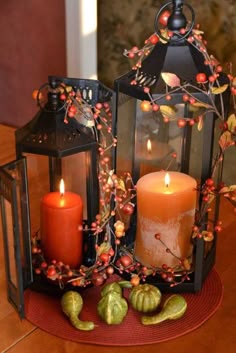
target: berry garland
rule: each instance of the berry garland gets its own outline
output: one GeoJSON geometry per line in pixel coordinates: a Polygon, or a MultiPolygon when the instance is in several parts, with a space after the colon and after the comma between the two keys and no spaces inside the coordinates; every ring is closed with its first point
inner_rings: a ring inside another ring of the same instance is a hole
{"type": "MultiPolygon", "coordinates": [[[[164,263],[161,268],[143,266],[123,244],[128,226],[135,207],[135,186],[129,172],[120,177],[111,168],[111,150],[116,147],[117,139],[112,133],[112,114],[109,103],[97,103],[93,108],[83,99],[80,91],[75,92],[72,87],[65,86],[65,90],[61,93],[61,98],[66,104],[65,124],[71,117],[79,119],[84,116],[94,130],[99,146],[99,174],[100,210],[90,229],[95,236],[96,262],[90,267],[81,265],[79,269],[72,269],[67,265],[58,260],[53,260],[48,264],[44,258],[40,245],[40,236],[37,232],[32,239],[33,264],[36,275],[42,273],[48,278],[57,282],[61,288],[68,284],[74,286],[85,287],[92,283],[94,285],[101,285],[116,270],[121,273],[126,272],[130,275],[132,284],[136,285],[150,276],[160,275],[163,280],[174,286],[189,279],[189,272],[193,271],[191,259],[185,258],[178,258],[180,264],[174,268],[169,267],[164,263]]],[[[208,77],[201,72],[196,75],[196,84],[181,82],[181,79],[174,74],[166,72],[160,74],[166,86],[164,97],[169,102],[172,98],[172,94],[181,89],[183,93],[183,102],[187,102],[195,108],[201,108],[201,113],[197,118],[177,119],[178,128],[182,128],[188,124],[192,126],[196,124],[199,131],[203,128],[205,115],[209,112],[213,112],[220,120],[219,150],[214,160],[212,168],[212,174],[198,190],[202,201],[196,212],[195,222],[192,232],[192,239],[203,238],[205,242],[212,242],[214,238],[214,232],[220,232],[222,228],[222,223],[219,219],[215,225],[208,221],[207,229],[201,230],[205,217],[211,210],[211,205],[218,195],[228,199],[236,209],[236,185],[227,186],[223,184],[216,185],[214,179],[215,173],[218,166],[223,160],[225,151],[236,144],[236,79],[233,75],[231,65],[229,65],[229,84],[220,85],[218,78],[222,68],[216,59],[208,54],[202,31],[197,27],[186,40],[204,55],[206,64],[212,74],[208,77]],[[221,94],[227,90],[230,84],[233,113],[226,117],[221,94]],[[211,103],[205,103],[193,97],[191,93],[192,88],[206,95],[211,103]],[[212,97],[219,94],[221,106],[219,111],[216,106],[212,97]]],[[[161,38],[154,32],[145,42],[143,48],[134,47],[130,50],[125,50],[124,55],[131,59],[138,57],[138,61],[133,67],[137,78],[143,61],[159,40],[166,44],[173,34],[165,28],[161,30],[161,38]]],[[[176,120],[172,106],[166,105],[158,105],[158,99],[153,99],[150,87],[143,87],[144,92],[148,94],[150,101],[142,101],[140,105],[143,111],[160,112],[165,123],[176,120]]],[[[159,233],[154,237],[165,247],[167,252],[176,257],[166,246],[159,233]]],[[[182,29],[173,33],[178,36],[185,36],[186,29],[182,29]]],[[[129,84],[137,86],[137,80],[133,79],[129,84]]],[[[162,16],[160,20],[162,25],[166,24],[162,16]]],[[[171,158],[176,158],[175,152],[171,158]]]]}

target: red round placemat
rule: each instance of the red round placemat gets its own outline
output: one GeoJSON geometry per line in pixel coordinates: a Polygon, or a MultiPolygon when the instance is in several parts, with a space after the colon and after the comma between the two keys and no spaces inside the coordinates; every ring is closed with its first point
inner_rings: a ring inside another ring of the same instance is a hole
{"type": "MultiPolygon", "coordinates": [[[[167,321],[157,325],[143,326],[140,322],[141,314],[129,307],[128,314],[121,325],[108,325],[100,320],[96,311],[97,304],[100,299],[100,288],[96,287],[87,288],[81,294],[84,300],[83,308],[79,316],[81,320],[92,320],[97,326],[92,332],[80,331],[74,328],[70,323],[67,317],[62,312],[60,304],[60,299],[27,289],[25,292],[25,308],[26,318],[34,325],[51,334],[67,340],[83,343],[87,343],[99,345],[122,346],[151,344],[170,340],[183,335],[197,328],[210,318],[215,312],[221,304],[223,293],[223,287],[218,273],[213,269],[205,281],[202,290],[197,293],[186,293],[182,294],[187,301],[188,307],[184,316],[177,320],[167,321]]],[[[163,301],[168,294],[163,294],[163,301]]]]}

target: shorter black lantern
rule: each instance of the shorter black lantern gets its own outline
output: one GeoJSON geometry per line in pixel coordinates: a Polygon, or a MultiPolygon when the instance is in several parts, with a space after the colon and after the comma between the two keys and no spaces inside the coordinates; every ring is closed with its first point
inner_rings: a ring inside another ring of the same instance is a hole
{"type": "MultiPolygon", "coordinates": [[[[27,124],[15,131],[17,160],[1,167],[0,175],[1,205],[8,287],[8,297],[15,305],[21,316],[24,316],[24,309],[23,292],[26,287],[35,285],[38,276],[33,276],[31,240],[40,232],[40,203],[43,196],[50,192],[59,191],[59,185],[61,178],[64,182],[66,190],[80,195],[83,201],[83,264],[88,266],[93,264],[95,257],[94,237],[88,229],[98,212],[99,197],[98,180],[98,145],[99,137],[94,127],[93,108],[98,102],[110,104],[112,97],[112,92],[98,81],[72,78],[50,76],[48,82],[40,88],[37,94],[37,99],[40,109],[34,118],[27,124]],[[74,104],[68,105],[68,99],[72,102],[79,97],[85,104],[81,105],[80,99],[77,103],[76,115],[73,110],[74,104]]],[[[64,245],[55,242],[55,247],[64,245]]],[[[40,279],[39,285],[43,285],[40,279]]]]}
{"type": "MultiPolygon", "coordinates": [[[[144,47],[140,49],[135,47],[129,51],[125,50],[124,54],[131,58],[136,57],[137,61],[132,70],[115,81],[116,103],[116,109],[114,123],[114,132],[117,136],[118,141],[115,159],[115,166],[117,173],[130,171],[135,183],[144,175],[161,170],[177,171],[191,176],[198,181],[199,199],[199,209],[203,207],[201,191],[207,179],[211,179],[213,174],[214,185],[219,185],[221,178],[221,163],[214,165],[214,159],[218,149],[216,136],[220,134],[219,126],[226,118],[228,110],[230,93],[227,76],[223,73],[217,61],[208,55],[200,30],[194,29],[194,12],[191,6],[181,1],[172,1],[163,6],[157,14],[155,20],[155,32],[145,43],[144,47]],[[162,15],[165,10],[170,13],[166,25],[162,28],[163,20],[162,15]],[[192,20],[188,21],[182,10],[186,8],[192,20]],[[219,114],[222,118],[219,123],[219,114]]],[[[158,285],[162,290],[177,291],[196,291],[200,290],[204,281],[215,262],[216,246],[216,233],[209,250],[203,239],[195,238],[192,259],[192,266],[185,271],[189,280],[172,287],[164,278],[168,278],[168,267],[164,263],[163,276],[149,276],[147,280],[158,285]]],[[[130,230],[130,238],[126,245],[132,249],[135,243],[136,231],[136,216],[130,230]]],[[[198,216],[198,231],[209,230],[207,227],[208,211],[204,217],[198,216]]],[[[212,223],[213,233],[218,217],[218,200],[215,206],[212,223]]],[[[177,281],[180,274],[174,273],[177,281]]],[[[164,206],[159,204],[159,209],[164,206]]]]}

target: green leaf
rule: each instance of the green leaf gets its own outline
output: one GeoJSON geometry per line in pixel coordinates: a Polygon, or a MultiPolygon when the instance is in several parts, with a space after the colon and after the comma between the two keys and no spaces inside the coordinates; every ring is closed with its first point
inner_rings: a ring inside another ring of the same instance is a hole
{"type": "Polygon", "coordinates": [[[125,184],[123,180],[119,178],[117,178],[117,189],[119,189],[123,191],[124,192],[126,192],[125,184]]]}
{"type": "Polygon", "coordinates": [[[228,86],[228,84],[225,84],[225,85],[218,87],[211,87],[211,92],[216,95],[219,94],[220,94],[227,90],[228,86]]]}
{"type": "Polygon", "coordinates": [[[97,249],[97,255],[101,255],[103,253],[108,253],[109,249],[110,251],[111,245],[109,242],[103,242],[97,249]]]}
{"type": "Polygon", "coordinates": [[[161,105],[160,107],[160,111],[164,117],[165,116],[166,116],[170,118],[175,118],[176,113],[177,109],[173,106],[161,105]]]}
{"type": "Polygon", "coordinates": [[[192,106],[197,107],[207,108],[207,109],[212,107],[208,104],[203,102],[196,102],[192,104],[192,106]]]}
{"type": "Polygon", "coordinates": [[[231,114],[228,118],[227,120],[228,130],[232,133],[236,132],[236,118],[235,114],[231,114]]]}

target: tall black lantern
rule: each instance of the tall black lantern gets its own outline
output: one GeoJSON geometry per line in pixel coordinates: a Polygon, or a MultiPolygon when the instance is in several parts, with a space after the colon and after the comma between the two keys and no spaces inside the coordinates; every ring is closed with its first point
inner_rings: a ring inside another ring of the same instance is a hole
{"type": "MultiPolygon", "coordinates": [[[[193,177],[198,181],[199,191],[208,178],[211,178],[215,152],[217,148],[217,130],[219,126],[218,112],[225,118],[229,103],[228,77],[221,70],[214,58],[208,55],[200,30],[194,29],[194,12],[191,6],[181,1],[172,1],[164,5],[157,14],[155,20],[155,33],[145,42],[145,46],[141,49],[134,47],[131,51],[125,50],[125,55],[131,58],[136,57],[137,61],[132,70],[121,77],[115,80],[116,106],[114,125],[114,130],[118,137],[118,141],[115,158],[115,166],[117,173],[130,171],[135,183],[145,174],[163,170],[177,171],[193,177]],[[163,17],[167,12],[168,18],[165,26],[163,17]],[[220,94],[215,94],[218,88],[220,94]],[[189,22],[186,17],[191,17],[189,22]],[[209,108],[214,105],[214,109],[209,108]]],[[[195,239],[193,250],[193,266],[189,272],[189,280],[172,287],[159,276],[150,280],[164,290],[181,291],[196,291],[201,289],[204,280],[214,265],[216,248],[216,235],[210,250],[206,251],[203,239],[195,239]]],[[[130,230],[130,237],[127,245],[132,247],[135,243],[136,225],[136,216],[130,230]]],[[[218,184],[221,176],[221,169],[213,174],[218,184]]],[[[213,217],[213,223],[217,221],[218,211],[218,205],[216,205],[213,217]]],[[[202,229],[206,229],[207,215],[201,225],[202,229]]],[[[201,196],[198,203],[201,205],[201,196]]]]}
{"type": "MultiPolygon", "coordinates": [[[[15,305],[21,316],[24,316],[23,290],[30,285],[35,285],[35,280],[32,269],[32,257],[31,240],[40,229],[40,202],[43,196],[50,192],[59,191],[60,179],[64,180],[66,190],[80,195],[83,202],[83,265],[92,265],[95,259],[94,237],[86,229],[92,222],[98,212],[98,144],[99,138],[93,124],[93,107],[98,103],[110,103],[112,98],[112,92],[98,81],[92,80],[58,77],[50,76],[48,82],[39,89],[37,98],[40,109],[34,118],[27,124],[15,132],[16,144],[16,152],[17,160],[1,167],[0,175],[1,205],[8,286],[8,298],[15,305]],[[78,107],[77,114],[65,119],[68,113],[67,97],[75,92],[85,103],[85,108],[78,107]],[[15,264],[11,264],[14,256],[15,264]],[[64,100],[60,99],[63,94],[64,100]]],[[[40,280],[39,286],[43,285],[40,280]]]]}

